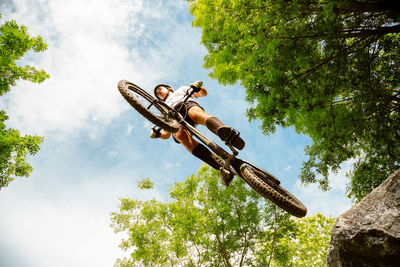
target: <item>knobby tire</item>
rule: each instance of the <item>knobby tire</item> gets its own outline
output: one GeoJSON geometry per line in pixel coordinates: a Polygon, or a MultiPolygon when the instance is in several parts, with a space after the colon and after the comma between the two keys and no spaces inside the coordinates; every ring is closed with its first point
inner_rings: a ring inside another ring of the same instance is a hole
{"type": "Polygon", "coordinates": [[[255,169],[248,165],[244,165],[241,169],[242,179],[247,183],[256,191],[262,196],[267,199],[271,201],[284,210],[293,215],[297,217],[304,217],[307,212],[307,208],[295,197],[285,189],[281,186],[276,183],[272,178],[268,180],[268,176],[261,177],[262,174],[256,171],[255,169]]]}
{"type": "Polygon", "coordinates": [[[173,133],[177,132],[180,126],[176,120],[172,119],[167,119],[167,116],[158,116],[149,110],[148,107],[144,106],[139,100],[132,92],[132,91],[146,99],[150,103],[154,103],[155,108],[157,108],[161,113],[165,113],[165,109],[163,109],[154,97],[136,85],[127,81],[123,80],[118,83],[118,88],[120,92],[127,102],[138,112],[148,120],[157,126],[169,132],[173,133]]]}

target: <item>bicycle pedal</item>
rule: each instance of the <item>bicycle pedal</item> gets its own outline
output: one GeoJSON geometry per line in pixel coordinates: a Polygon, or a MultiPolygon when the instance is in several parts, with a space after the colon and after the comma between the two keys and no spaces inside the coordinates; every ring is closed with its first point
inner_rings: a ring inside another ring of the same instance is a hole
{"type": "Polygon", "coordinates": [[[230,171],[230,170],[223,167],[220,168],[220,173],[222,180],[222,182],[225,186],[229,186],[232,181],[234,177],[234,173],[230,171]]]}
{"type": "Polygon", "coordinates": [[[224,141],[226,145],[230,145],[240,150],[241,150],[244,148],[245,144],[244,140],[240,137],[240,133],[236,130],[232,128],[227,126],[222,126],[224,127],[220,127],[217,132],[219,137],[224,141]]]}
{"type": "Polygon", "coordinates": [[[238,155],[238,151],[229,143],[225,142],[225,145],[229,147],[234,155],[237,156],[238,155]]]}

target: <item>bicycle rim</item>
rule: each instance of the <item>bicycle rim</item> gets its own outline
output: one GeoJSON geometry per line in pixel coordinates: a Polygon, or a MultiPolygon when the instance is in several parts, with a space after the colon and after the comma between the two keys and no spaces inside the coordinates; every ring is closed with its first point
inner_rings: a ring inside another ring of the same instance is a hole
{"type": "Polygon", "coordinates": [[[297,217],[304,217],[307,212],[307,208],[300,201],[284,188],[278,184],[276,182],[273,178],[269,179],[269,176],[256,170],[248,165],[243,165],[240,170],[243,179],[257,192],[262,196],[267,199],[271,201],[284,210],[293,215],[297,217]]]}
{"type": "Polygon", "coordinates": [[[118,88],[120,92],[127,102],[134,108],[143,116],[151,122],[167,131],[173,133],[177,132],[180,126],[178,122],[174,118],[170,108],[165,104],[161,102],[145,91],[138,86],[128,81],[123,80],[118,83],[118,88]]]}

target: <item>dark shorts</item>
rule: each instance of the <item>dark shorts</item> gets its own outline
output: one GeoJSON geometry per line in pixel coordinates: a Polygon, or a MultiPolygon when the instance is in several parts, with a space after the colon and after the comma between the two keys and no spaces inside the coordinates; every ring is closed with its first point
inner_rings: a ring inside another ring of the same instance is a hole
{"type": "MultiPolygon", "coordinates": [[[[188,123],[194,127],[198,126],[197,125],[189,116],[188,113],[189,109],[195,106],[199,107],[204,110],[204,108],[202,107],[197,103],[193,101],[188,101],[185,103],[182,102],[177,104],[174,108],[174,109],[178,111],[188,123]]],[[[173,137],[175,141],[175,142],[180,143],[174,136],[173,137]]]]}

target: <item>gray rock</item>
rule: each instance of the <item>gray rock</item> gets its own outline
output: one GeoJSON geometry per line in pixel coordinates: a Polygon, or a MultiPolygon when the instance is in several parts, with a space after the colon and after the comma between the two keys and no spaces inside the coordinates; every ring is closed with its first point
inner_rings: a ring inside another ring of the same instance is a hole
{"type": "Polygon", "coordinates": [[[330,245],[328,250],[327,259],[327,266],[339,267],[378,266],[400,266],[400,168],[386,179],[380,186],[376,188],[359,203],[346,212],[339,216],[332,232],[330,245]]]}

